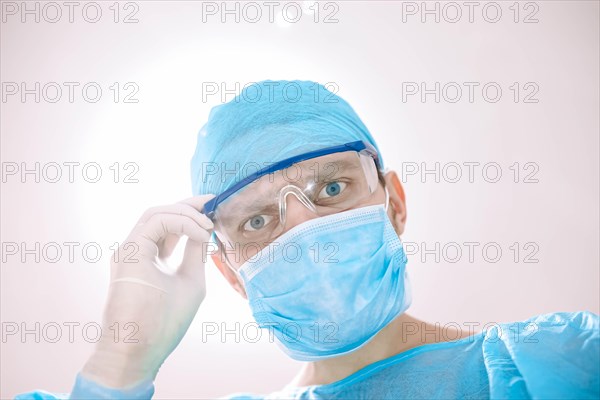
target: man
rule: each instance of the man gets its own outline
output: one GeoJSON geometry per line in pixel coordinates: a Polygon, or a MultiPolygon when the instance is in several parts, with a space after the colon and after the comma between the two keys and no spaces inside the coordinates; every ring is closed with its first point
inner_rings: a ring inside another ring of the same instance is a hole
{"type": "MultiPolygon", "coordinates": [[[[249,86],[231,102],[214,108],[200,133],[192,164],[192,180],[195,197],[173,205],[148,209],[124,243],[136,243],[138,263],[128,263],[118,254],[111,267],[111,281],[103,324],[105,333],[117,321],[121,326],[134,321],[138,327],[137,343],[114,343],[112,335],[104,336],[79,375],[70,396],[74,398],[150,398],[154,391],[153,382],[161,365],[182,339],[205,296],[204,261],[207,251],[231,286],[247,299],[259,326],[272,330],[281,348],[292,358],[307,362],[294,381],[280,391],[267,395],[238,394],[230,398],[390,398],[597,398],[600,391],[598,316],[587,312],[542,315],[514,325],[499,325],[480,333],[444,330],[405,314],[411,302],[410,284],[406,272],[406,258],[399,237],[404,231],[407,214],[405,195],[396,173],[384,169],[383,158],[373,138],[349,104],[317,83],[305,81],[265,81],[249,86]],[[167,271],[162,266],[182,235],[188,238],[182,263],[174,274],[167,271]]],[[[36,392],[18,397],[35,399],[36,392]]]]}

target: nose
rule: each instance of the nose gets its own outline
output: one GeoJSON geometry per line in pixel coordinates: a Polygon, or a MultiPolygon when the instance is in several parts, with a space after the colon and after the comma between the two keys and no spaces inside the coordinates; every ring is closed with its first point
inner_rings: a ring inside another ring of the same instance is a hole
{"type": "Polygon", "coordinates": [[[311,210],[304,204],[300,200],[295,193],[291,192],[286,194],[283,200],[286,204],[286,214],[284,226],[284,232],[286,232],[292,228],[302,223],[307,221],[319,217],[315,212],[311,210]]]}

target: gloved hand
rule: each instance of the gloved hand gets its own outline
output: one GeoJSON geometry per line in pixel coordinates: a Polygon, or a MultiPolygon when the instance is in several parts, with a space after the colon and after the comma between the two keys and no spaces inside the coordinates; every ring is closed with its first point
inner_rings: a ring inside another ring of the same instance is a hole
{"type": "Polygon", "coordinates": [[[181,341],[206,294],[204,267],[206,246],[213,226],[212,222],[200,212],[205,202],[215,196],[206,195],[191,198],[172,205],[150,208],[140,219],[126,240],[113,255],[111,262],[111,280],[102,323],[102,335],[95,350],[81,372],[82,376],[105,386],[115,388],[129,388],[143,381],[153,380],[163,362],[181,341]],[[181,236],[188,236],[181,265],[173,272],[165,269],[166,259],[172,252],[181,236]]]}

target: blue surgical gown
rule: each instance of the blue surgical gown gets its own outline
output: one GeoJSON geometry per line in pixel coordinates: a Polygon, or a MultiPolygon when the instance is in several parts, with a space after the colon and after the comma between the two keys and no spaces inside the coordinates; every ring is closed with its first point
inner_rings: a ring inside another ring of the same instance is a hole
{"type": "MultiPolygon", "coordinates": [[[[256,394],[238,393],[227,396],[227,399],[455,399],[600,399],[600,344],[598,315],[588,312],[541,314],[522,322],[488,325],[482,332],[460,340],[423,345],[372,364],[339,381],[330,384],[301,387],[288,386],[271,394],[256,394]]],[[[151,381],[125,392],[104,388],[78,375],[70,398],[118,398],[139,399],[151,397],[155,388],[151,381]]],[[[66,399],[70,396],[38,391],[19,395],[15,399],[66,399]]]]}

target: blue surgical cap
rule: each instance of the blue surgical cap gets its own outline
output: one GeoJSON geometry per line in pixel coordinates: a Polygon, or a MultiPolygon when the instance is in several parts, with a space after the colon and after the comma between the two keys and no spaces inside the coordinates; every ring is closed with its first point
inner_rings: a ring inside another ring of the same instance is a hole
{"type": "MultiPolygon", "coordinates": [[[[194,194],[219,194],[250,174],[279,161],[311,151],[360,140],[368,142],[379,151],[373,137],[349,104],[320,84],[310,81],[278,81],[266,80],[246,86],[232,101],[211,108],[208,120],[198,133],[197,146],[191,162],[192,189],[194,194]]],[[[384,162],[379,155],[381,168],[384,162]]]]}

